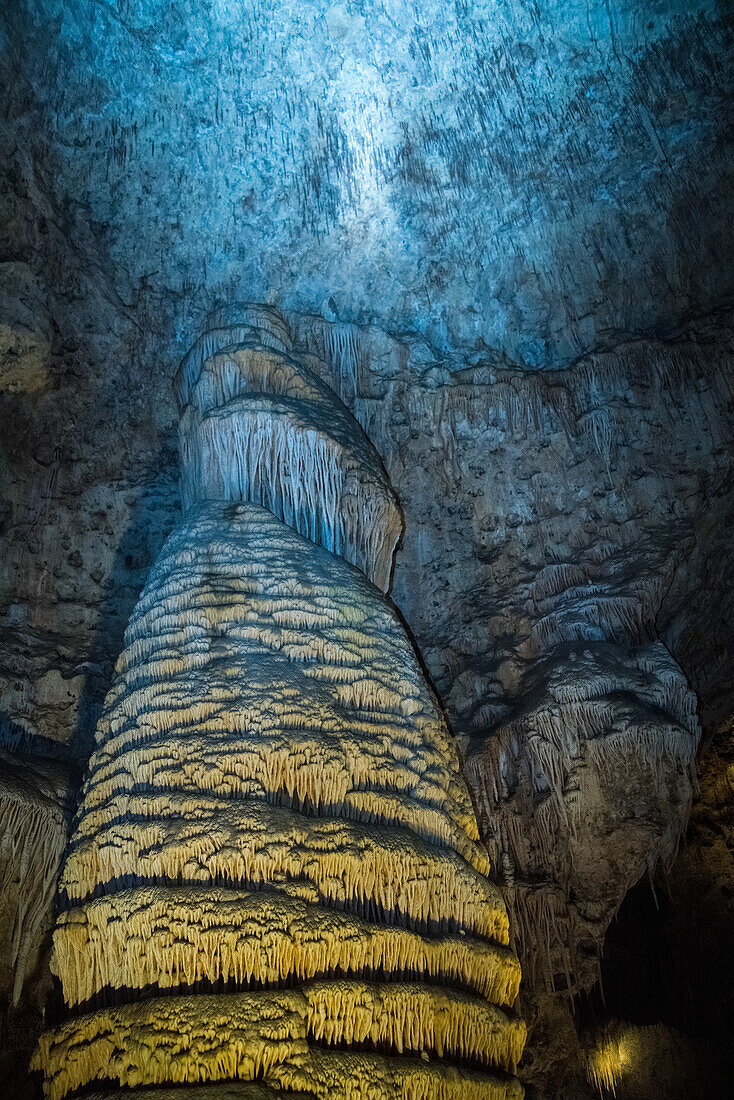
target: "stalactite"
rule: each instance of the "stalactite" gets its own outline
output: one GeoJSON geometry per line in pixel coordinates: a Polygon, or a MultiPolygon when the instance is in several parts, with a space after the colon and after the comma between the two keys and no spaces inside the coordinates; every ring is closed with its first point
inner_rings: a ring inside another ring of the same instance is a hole
{"type": "Polygon", "coordinates": [[[587,946],[606,929],[582,927],[571,904],[574,845],[583,832],[587,838],[591,820],[584,815],[603,813],[602,792],[618,789],[622,776],[645,787],[646,801],[665,808],[659,816],[669,824],[659,827],[642,857],[634,856],[625,870],[619,901],[650,864],[672,862],[687,815],[691,791],[691,774],[699,735],[695,698],[678,666],[660,641],[627,648],[607,642],[586,643],[578,650],[566,643],[548,650],[531,665],[524,682],[523,703],[482,740],[476,739],[465,766],[477,798],[481,827],[494,862],[508,867],[503,890],[512,916],[512,939],[531,983],[553,991],[558,973],[563,973],[565,987],[571,991],[590,984],[596,975],[596,966],[579,971],[577,944],[582,937],[587,946]]]}
{"type": "Polygon", "coordinates": [[[393,551],[402,531],[402,518],[378,456],[346,409],[296,352],[285,353],[290,344],[282,318],[282,333],[268,314],[269,328],[243,331],[241,324],[256,320],[257,307],[241,307],[240,312],[220,313],[213,324],[238,321],[232,328],[215,328],[183,360],[175,383],[183,409],[181,439],[183,508],[200,499],[232,499],[259,502],[300,533],[357,565],[383,590],[388,588],[393,551]],[[240,343],[223,343],[244,336],[240,343]]]}
{"type": "MultiPolygon", "coordinates": [[[[676,418],[698,417],[718,434],[725,418],[712,417],[708,408],[727,408],[732,399],[732,372],[722,345],[687,338],[661,345],[656,341],[632,340],[621,349],[589,355],[563,370],[530,371],[491,359],[469,367],[445,357],[420,338],[390,339],[379,328],[359,327],[358,361],[364,381],[358,398],[343,394],[361,423],[370,425],[370,435],[386,459],[395,444],[395,412],[406,419],[413,430],[432,434],[444,420],[476,432],[497,430],[520,438],[547,437],[561,432],[573,450],[586,449],[598,455],[601,475],[616,482],[615,441],[638,429],[640,406],[675,410],[665,427],[648,426],[650,445],[663,454],[677,429],[676,418]],[[369,379],[379,377],[379,392],[369,406],[369,379]],[[426,376],[440,373],[440,384],[432,387],[426,376]],[[423,375],[421,387],[415,385],[415,375],[423,375]],[[707,379],[705,394],[701,389],[700,378],[707,379]],[[403,369],[409,357],[410,370],[403,369]]],[[[338,342],[340,325],[312,316],[293,313],[288,316],[294,340],[321,359],[329,359],[328,347],[338,342]]],[[[341,373],[337,354],[324,375],[335,389],[339,390],[341,373]]]]}
{"type": "Polygon", "coordinates": [[[375,585],[385,588],[402,522],[377,454],[336,397],[294,352],[275,314],[239,309],[218,314],[179,372],[185,516],[162,550],[129,624],[101,720],[62,877],[52,965],[67,1005],[81,1012],[42,1037],[35,1064],[44,1070],[49,1100],[101,1081],[128,1087],[258,1080],[256,1088],[322,1098],[405,1100],[520,1100],[514,1073],[526,1032],[511,1010],[521,979],[503,900],[493,883],[457,752],[397,615],[375,585]]]}
{"type": "Polygon", "coordinates": [[[502,944],[461,935],[421,935],[397,925],[377,924],[319,903],[318,893],[302,882],[285,882],[278,892],[262,889],[250,892],[219,887],[141,887],[104,896],[61,914],[55,935],[53,965],[63,984],[66,1000],[72,1005],[90,1001],[99,988],[135,989],[155,984],[165,989],[200,981],[273,984],[292,978],[304,982],[332,969],[347,974],[377,975],[386,972],[469,988],[496,1004],[512,1006],[519,990],[520,972],[516,957],[502,944]]]}
{"type": "Polygon", "coordinates": [[[329,385],[339,396],[357,414],[356,404],[360,396],[362,374],[365,357],[363,342],[363,329],[355,324],[343,322],[331,322],[314,315],[291,314],[291,319],[296,338],[306,351],[322,362],[328,376],[329,385]]]}
{"type": "MultiPolygon", "coordinates": [[[[264,1084],[255,1086],[257,1091],[228,1082],[223,1086],[190,1089],[183,1087],[190,1078],[179,1076],[176,1089],[137,1088],[138,1066],[121,1066],[122,1071],[132,1088],[123,1092],[91,1094],[90,1100],[107,1100],[124,1096],[165,1100],[174,1097],[218,1098],[231,1097],[240,1100],[262,1100],[271,1096],[306,1097],[342,1097],[346,1100],[493,1100],[522,1100],[524,1090],[516,1079],[468,1070],[433,1060],[423,1051],[421,1058],[393,1057],[356,1051],[331,1051],[314,1048],[302,1053],[298,1051],[265,1069],[273,1053],[274,1043],[266,1051],[261,1043],[256,1055],[264,1084]]],[[[223,1062],[244,1078],[252,1061],[237,1050],[223,1055],[223,1062]]],[[[60,1072],[55,1082],[56,1091],[49,1093],[51,1100],[60,1100],[69,1077],[60,1072]]],[[[93,1069],[100,1054],[96,1050],[78,1060],[93,1069]]],[[[120,1059],[114,1057],[102,1070],[100,1077],[106,1077],[120,1059]]],[[[176,1068],[180,1075],[185,1074],[188,1062],[181,1058],[176,1068]]],[[[189,1067],[192,1077],[197,1069],[201,1072],[210,1066],[189,1067]]],[[[154,1068],[160,1074],[163,1068],[160,1064],[154,1068]]],[[[200,1076],[202,1084],[210,1079],[200,1076]]]]}
{"type": "Polygon", "coordinates": [[[338,393],[343,401],[358,396],[361,365],[360,329],[357,325],[346,323],[330,323],[324,328],[326,358],[336,369],[339,381],[338,393]]]}
{"type": "Polygon", "coordinates": [[[387,589],[393,553],[403,525],[393,498],[378,481],[363,474],[361,465],[330,432],[314,430],[313,421],[291,400],[254,395],[235,398],[192,422],[185,438],[183,454],[185,473],[181,486],[185,508],[199,499],[228,499],[253,501],[263,505],[304,536],[355,564],[381,588],[387,589]]]}
{"type": "Polygon", "coordinates": [[[39,951],[41,937],[47,929],[51,914],[51,906],[68,833],[69,815],[67,776],[62,766],[55,762],[24,759],[0,749],[2,764],[0,775],[0,919],[9,936],[9,961],[12,974],[12,1003],[18,1003],[28,971],[39,951]]]}
{"type": "MultiPolygon", "coordinates": [[[[191,1098],[198,1100],[273,1100],[284,1095],[280,1090],[258,1082],[220,1082],[212,1086],[198,1084],[190,1087],[178,1085],[173,1087],[131,1089],[85,1093],[86,1100],[144,1100],[187,1100],[191,1098]]],[[[287,1094],[288,1100],[308,1100],[308,1095],[314,1096],[300,1091],[296,1092],[289,1090],[287,1094]]]]}
{"type": "Polygon", "coordinates": [[[205,330],[197,339],[184,357],[174,379],[174,388],[180,407],[184,407],[207,359],[223,348],[232,348],[247,342],[262,349],[274,349],[286,353],[292,348],[292,339],[287,322],[277,310],[258,304],[246,303],[221,307],[208,315],[205,330]]]}
{"type": "Polygon", "coordinates": [[[51,1079],[50,1100],[55,1100],[86,1083],[111,1076],[128,1085],[267,1077],[275,1065],[304,1059],[311,1045],[329,1047],[341,1044],[356,1048],[367,1042],[404,1054],[458,1057],[513,1071],[524,1046],[525,1026],[486,1001],[428,986],[399,983],[376,984],[332,978],[327,981],[306,984],[297,989],[267,992],[159,998],[78,1017],[42,1037],[39,1057],[51,1079]]]}

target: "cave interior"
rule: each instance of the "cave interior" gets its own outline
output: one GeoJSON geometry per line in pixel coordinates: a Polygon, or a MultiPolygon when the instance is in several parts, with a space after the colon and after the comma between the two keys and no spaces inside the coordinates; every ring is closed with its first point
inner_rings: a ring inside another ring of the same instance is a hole
{"type": "Polygon", "coordinates": [[[717,0],[203,0],[5,0],[0,18],[0,1072],[14,1098],[319,1097],[368,1100],[697,1100],[734,1097],[734,430],[734,85],[732,8],[717,0]],[[231,1046],[207,1050],[206,1017],[231,1046]],[[189,1053],[169,1057],[167,1041],[180,1030],[189,1053]]]}

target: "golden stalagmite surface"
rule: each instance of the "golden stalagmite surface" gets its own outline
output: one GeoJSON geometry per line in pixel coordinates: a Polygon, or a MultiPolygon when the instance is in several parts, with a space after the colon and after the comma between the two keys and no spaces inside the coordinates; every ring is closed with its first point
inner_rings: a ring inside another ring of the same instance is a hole
{"type": "Polygon", "coordinates": [[[216,1086],[128,1089],[85,1094],[85,1100],[228,1100],[271,1100],[275,1097],[291,1100],[312,1100],[316,1097],[338,1097],[347,1100],[498,1100],[522,1100],[524,1090],[517,1080],[458,1068],[451,1065],[408,1058],[396,1058],[360,1052],[335,1052],[313,1049],[299,1062],[286,1062],[274,1068],[267,1078],[267,1084],[230,1082],[216,1086]]]}
{"type": "Polygon", "coordinates": [[[284,882],[278,890],[239,890],[198,886],[167,888],[146,886],[102,897],[61,914],[55,938],[54,966],[65,981],[67,1000],[73,1005],[90,1001],[98,989],[190,986],[203,980],[270,985],[289,979],[310,980],[331,969],[348,974],[391,973],[402,980],[418,979],[472,990],[499,1005],[512,1005],[519,989],[520,969],[514,954],[499,944],[465,935],[420,935],[401,926],[377,923],[319,904],[317,891],[302,884],[284,882]]]}
{"type": "Polygon", "coordinates": [[[434,1050],[438,1058],[470,1055],[474,1061],[514,1071],[525,1037],[523,1025],[483,999],[423,985],[353,981],[333,978],[294,989],[218,995],[174,996],[99,1011],[75,1019],[41,1038],[41,1058],[53,1070],[48,1094],[54,1100],[90,1081],[112,1077],[127,1085],[239,1079],[268,1078],[285,1065],[307,1071],[310,1055],[309,1039],[318,1045],[371,1043],[392,1048],[400,1054],[419,1056],[423,1050],[434,1050]]]}
{"type": "MultiPolygon", "coordinates": [[[[272,1100],[281,1094],[269,1086],[253,1082],[220,1082],[212,1086],[199,1085],[188,1087],[182,1086],[136,1089],[118,1089],[110,1091],[88,1093],[86,1100],[119,1100],[123,1097],[127,1100],[184,1100],[184,1098],[195,1098],[195,1100],[272,1100]]],[[[306,1100],[306,1093],[288,1091],[288,1100],[306,1100]]]]}
{"type": "MultiPolygon", "coordinates": [[[[511,1011],[521,980],[502,897],[488,878],[489,868],[455,746],[398,616],[363,568],[350,564],[290,513],[291,526],[252,499],[209,499],[207,490],[194,499],[160,554],[131,620],[104,710],[61,880],[52,969],[60,982],[69,1017],[42,1037],[35,1059],[52,1100],[98,1082],[98,1087],[197,1086],[224,1081],[222,1096],[299,1095],[337,1100],[497,1100],[522,1096],[513,1074],[524,1044],[525,1026],[511,1011]]],[[[326,393],[284,359],[285,336],[261,334],[257,348],[231,351],[244,377],[281,394],[288,390],[326,404],[326,393]]],[[[198,398],[225,378],[209,368],[223,353],[220,338],[191,357],[180,384],[185,390],[184,430],[198,398]]],[[[375,499],[379,463],[358,431],[352,444],[337,412],[330,427],[360,460],[353,465],[375,499]]],[[[283,470],[307,487],[284,495],[316,516],[311,500],[323,491],[291,457],[283,470]]],[[[241,431],[262,435],[245,412],[222,444],[240,455],[241,431]]],[[[269,438],[274,450],[283,444],[276,424],[269,438]]],[[[353,527],[352,547],[370,545],[353,527]]]]}

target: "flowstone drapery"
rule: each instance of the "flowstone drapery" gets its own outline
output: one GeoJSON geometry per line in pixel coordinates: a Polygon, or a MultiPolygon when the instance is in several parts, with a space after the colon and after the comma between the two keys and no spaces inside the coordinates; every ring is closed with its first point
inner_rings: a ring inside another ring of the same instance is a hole
{"type": "Polygon", "coordinates": [[[52,903],[62,858],[67,841],[70,818],[69,771],[57,761],[28,757],[0,749],[0,941],[8,946],[0,972],[0,995],[14,1005],[18,1004],[26,981],[33,975],[52,923],[52,903]]]}
{"type": "Polygon", "coordinates": [[[590,988],[598,978],[604,933],[628,890],[658,863],[670,869],[688,818],[699,729],[695,697],[677,664],[660,640],[630,647],[587,639],[552,646],[531,662],[522,682],[521,704],[483,738],[476,738],[466,760],[466,772],[475,793],[480,824],[513,918],[513,939],[532,989],[577,991],[590,988]]]}
{"type": "Polygon", "coordinates": [[[169,1096],[168,1086],[191,1085],[200,1097],[212,1095],[211,1082],[230,1082],[215,1095],[484,1100],[523,1095],[514,1073],[526,1032],[511,1010],[521,980],[503,901],[487,877],[489,867],[455,749],[405,631],[384,597],[402,518],[379,459],[354,419],[293,349],[281,317],[261,307],[217,314],[178,372],[184,517],[162,551],[129,624],[115,679],[105,707],[62,880],[52,966],[61,983],[68,1018],[43,1036],[35,1059],[52,1100],[97,1082],[101,1091],[161,1085],[144,1096],[169,1096]]]}

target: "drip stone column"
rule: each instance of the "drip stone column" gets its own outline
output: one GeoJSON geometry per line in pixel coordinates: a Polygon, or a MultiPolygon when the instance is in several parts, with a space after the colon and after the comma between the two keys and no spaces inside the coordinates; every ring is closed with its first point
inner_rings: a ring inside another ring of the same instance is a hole
{"type": "Polygon", "coordinates": [[[217,313],[178,371],[184,517],[166,542],[134,613],[102,717],[62,878],[52,966],[67,1006],[58,1026],[43,1035],[34,1060],[52,1100],[83,1088],[86,1096],[308,1097],[420,1100],[519,1100],[523,1090],[513,1075],[525,1038],[524,1024],[511,1012],[521,978],[518,960],[510,949],[506,908],[493,884],[455,747],[399,618],[385,596],[402,517],[378,457],[356,421],[291,344],[283,317],[265,308],[241,307],[217,313]]]}

